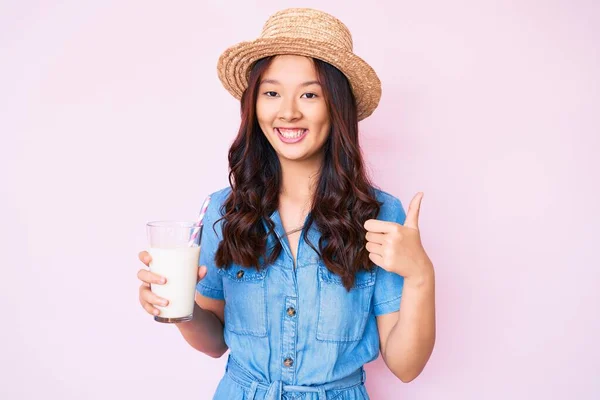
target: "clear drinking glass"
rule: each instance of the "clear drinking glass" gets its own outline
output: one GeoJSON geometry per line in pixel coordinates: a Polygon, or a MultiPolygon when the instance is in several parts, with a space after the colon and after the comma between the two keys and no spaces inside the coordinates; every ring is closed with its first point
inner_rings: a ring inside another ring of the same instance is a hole
{"type": "Polygon", "coordinates": [[[175,323],[188,321],[192,319],[195,301],[195,288],[197,281],[200,250],[200,242],[202,226],[197,226],[197,222],[189,221],[155,221],[147,223],[147,234],[150,248],[149,252],[152,258],[150,265],[150,271],[166,278],[166,284],[151,284],[151,291],[157,295],[170,301],[167,306],[154,306],[160,310],[159,316],[153,316],[156,321],[166,323],[175,323]]]}

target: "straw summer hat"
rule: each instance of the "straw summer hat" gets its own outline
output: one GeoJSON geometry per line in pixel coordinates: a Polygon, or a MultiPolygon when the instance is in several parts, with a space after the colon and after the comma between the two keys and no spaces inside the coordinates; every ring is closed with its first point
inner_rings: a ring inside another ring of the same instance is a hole
{"type": "Polygon", "coordinates": [[[259,38],[253,41],[245,41],[228,48],[219,58],[217,68],[219,78],[229,93],[239,100],[247,87],[250,69],[257,60],[268,56],[290,54],[311,57],[324,61],[336,67],[348,78],[357,102],[358,121],[370,116],[377,106],[381,96],[381,83],[373,68],[353,53],[353,44],[350,31],[340,20],[322,11],[305,8],[291,8],[274,13],[266,22],[259,38]]]}

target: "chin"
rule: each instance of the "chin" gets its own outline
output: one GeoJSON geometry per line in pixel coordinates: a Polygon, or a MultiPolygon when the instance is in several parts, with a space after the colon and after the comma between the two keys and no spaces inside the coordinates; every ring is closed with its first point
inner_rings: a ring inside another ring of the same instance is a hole
{"type": "Polygon", "coordinates": [[[307,161],[313,159],[315,159],[317,155],[316,153],[310,153],[306,152],[300,153],[295,153],[291,154],[289,153],[279,152],[278,155],[281,158],[291,161],[307,161]]]}
{"type": "Polygon", "coordinates": [[[303,161],[307,159],[307,156],[305,155],[291,154],[285,154],[279,153],[279,155],[280,159],[284,159],[290,161],[303,161]]]}

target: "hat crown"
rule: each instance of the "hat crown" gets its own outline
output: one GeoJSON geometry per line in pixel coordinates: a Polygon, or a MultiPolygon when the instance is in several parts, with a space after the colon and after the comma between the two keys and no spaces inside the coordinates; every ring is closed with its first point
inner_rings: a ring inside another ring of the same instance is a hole
{"type": "Polygon", "coordinates": [[[339,20],[331,15],[321,11],[307,8],[291,8],[274,13],[266,22],[260,36],[262,38],[277,38],[284,37],[288,38],[305,39],[327,43],[339,48],[352,52],[353,50],[353,44],[351,34],[348,28],[339,20]]]}

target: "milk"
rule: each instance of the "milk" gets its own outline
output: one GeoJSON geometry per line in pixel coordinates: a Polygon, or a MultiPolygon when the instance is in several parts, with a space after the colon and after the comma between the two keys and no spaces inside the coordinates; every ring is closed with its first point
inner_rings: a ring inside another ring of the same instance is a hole
{"type": "Polygon", "coordinates": [[[195,302],[194,298],[195,294],[195,288],[198,277],[198,267],[200,247],[183,247],[179,248],[150,248],[149,252],[152,258],[150,265],[150,271],[166,278],[166,284],[151,284],[151,289],[153,293],[169,301],[169,305],[165,307],[156,305],[154,306],[160,310],[160,315],[154,319],[163,322],[182,322],[191,319],[195,302]],[[180,317],[184,319],[179,321],[180,317]],[[170,319],[178,319],[173,321],[170,319]]]}

